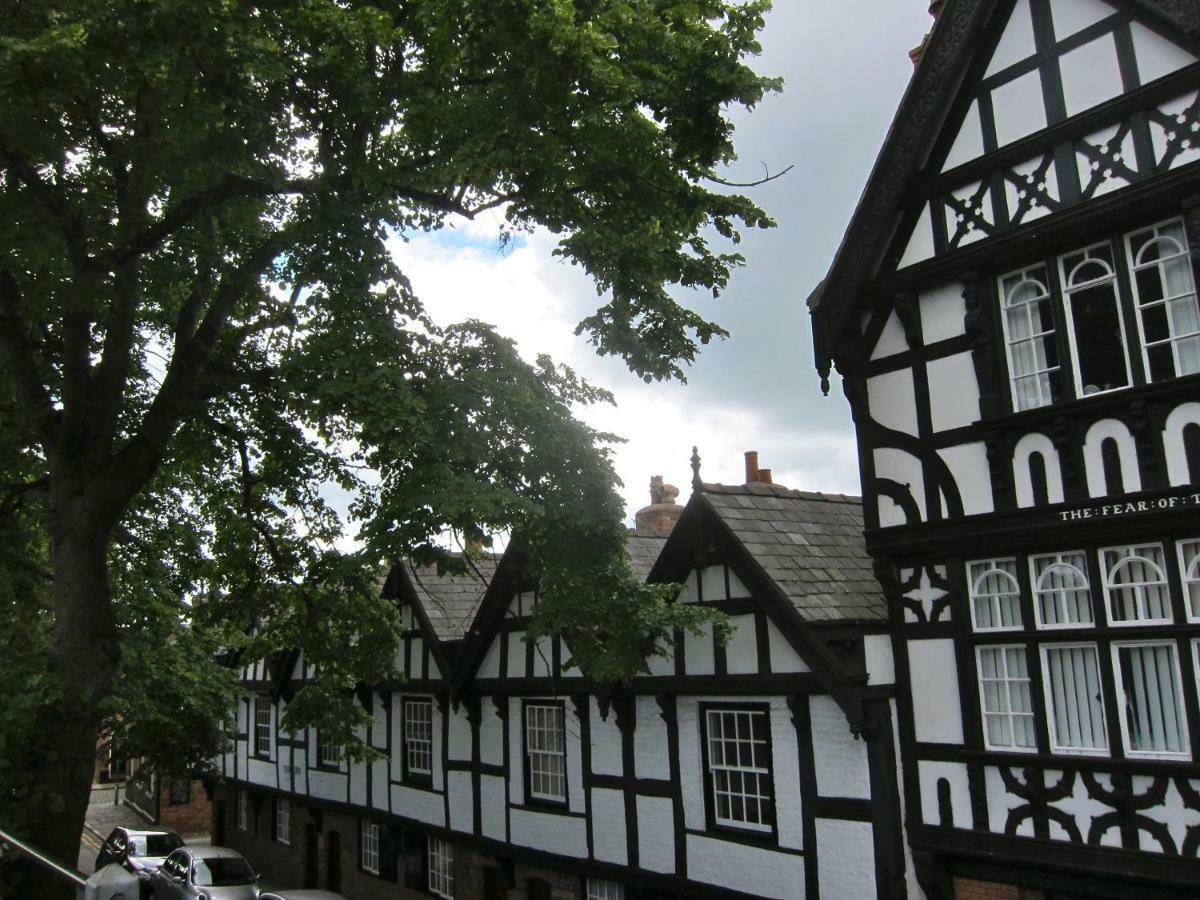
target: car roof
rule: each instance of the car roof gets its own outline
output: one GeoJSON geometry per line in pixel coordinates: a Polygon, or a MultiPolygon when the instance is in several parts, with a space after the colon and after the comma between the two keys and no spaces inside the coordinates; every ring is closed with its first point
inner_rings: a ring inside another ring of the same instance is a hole
{"type": "Polygon", "coordinates": [[[192,845],[181,849],[185,849],[194,857],[200,857],[208,859],[215,858],[244,858],[241,853],[231,848],[208,845],[192,845]]]}
{"type": "Polygon", "coordinates": [[[260,894],[260,900],[345,900],[343,895],[326,890],[301,889],[297,890],[282,890],[270,891],[260,894]]]}
{"type": "Polygon", "coordinates": [[[122,826],[115,830],[123,832],[131,837],[138,836],[169,835],[179,837],[174,831],[158,829],[150,830],[134,829],[122,826]]]}

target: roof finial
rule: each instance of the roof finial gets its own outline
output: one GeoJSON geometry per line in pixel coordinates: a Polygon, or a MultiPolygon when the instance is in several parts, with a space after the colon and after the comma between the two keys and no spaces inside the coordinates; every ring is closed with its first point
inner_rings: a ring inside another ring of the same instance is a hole
{"type": "Polygon", "coordinates": [[[703,491],[703,485],[700,475],[700,458],[697,447],[693,445],[692,453],[690,461],[693,474],[692,481],[692,486],[694,491],[703,491]]]}

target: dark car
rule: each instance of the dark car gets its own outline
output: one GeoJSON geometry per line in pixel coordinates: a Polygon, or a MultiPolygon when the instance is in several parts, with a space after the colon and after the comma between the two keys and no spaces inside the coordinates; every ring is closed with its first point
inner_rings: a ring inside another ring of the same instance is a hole
{"type": "Polygon", "coordinates": [[[119,826],[112,831],[104,843],[96,859],[95,867],[97,871],[108,864],[117,863],[139,879],[142,899],[150,897],[150,879],[171,852],[184,845],[183,841],[175,832],[154,830],[137,830],[119,826]]]}

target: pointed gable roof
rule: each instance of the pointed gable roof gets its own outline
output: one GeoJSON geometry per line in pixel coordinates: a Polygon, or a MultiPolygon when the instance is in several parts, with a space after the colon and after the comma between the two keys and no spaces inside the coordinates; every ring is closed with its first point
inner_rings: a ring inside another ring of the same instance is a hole
{"type": "Polygon", "coordinates": [[[393,595],[398,599],[414,601],[414,608],[419,609],[428,622],[433,636],[439,641],[461,640],[465,636],[497,568],[499,558],[489,555],[465,560],[468,570],[465,574],[438,572],[436,565],[417,566],[407,559],[398,564],[395,571],[396,582],[393,595]]]}
{"type": "MultiPolygon", "coordinates": [[[[895,116],[862,195],[827,275],[807,299],[813,321],[815,360],[825,391],[836,345],[852,313],[862,286],[875,274],[901,223],[905,200],[923,171],[933,144],[939,138],[968,71],[985,42],[984,35],[1003,25],[1012,3],[1005,0],[947,0],[895,116]]],[[[1105,0],[1111,6],[1128,9],[1193,46],[1200,37],[1200,0],[1105,0]]]]}

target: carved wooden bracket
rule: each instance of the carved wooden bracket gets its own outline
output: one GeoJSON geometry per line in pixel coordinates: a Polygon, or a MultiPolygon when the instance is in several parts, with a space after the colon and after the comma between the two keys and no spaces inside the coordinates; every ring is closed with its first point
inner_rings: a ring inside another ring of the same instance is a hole
{"type": "Polygon", "coordinates": [[[899,292],[894,298],[893,304],[896,315],[902,326],[909,349],[916,350],[923,346],[923,338],[918,307],[918,296],[913,292],[899,292]]]}
{"type": "Polygon", "coordinates": [[[577,717],[581,720],[586,720],[590,715],[590,695],[583,693],[576,693],[569,696],[577,717]]]}
{"type": "Polygon", "coordinates": [[[636,697],[630,694],[617,694],[612,697],[611,705],[616,717],[616,724],[622,733],[634,731],[636,724],[636,697]]]}
{"type": "Polygon", "coordinates": [[[994,418],[998,412],[997,389],[992,345],[993,321],[990,299],[978,273],[969,273],[963,277],[963,297],[965,305],[964,330],[972,348],[972,357],[980,394],[980,413],[984,422],[994,418]]]}
{"type": "Polygon", "coordinates": [[[506,722],[508,717],[508,698],[504,695],[493,694],[491,698],[497,717],[506,722]]]}
{"type": "Polygon", "coordinates": [[[670,727],[675,727],[677,722],[677,711],[676,696],[667,694],[657,694],[655,698],[660,710],[660,715],[664,722],[670,727]]]}
{"type": "Polygon", "coordinates": [[[473,728],[477,728],[480,724],[482,715],[481,704],[481,698],[477,695],[468,695],[461,698],[460,705],[463,709],[466,717],[469,723],[473,728]]]}

